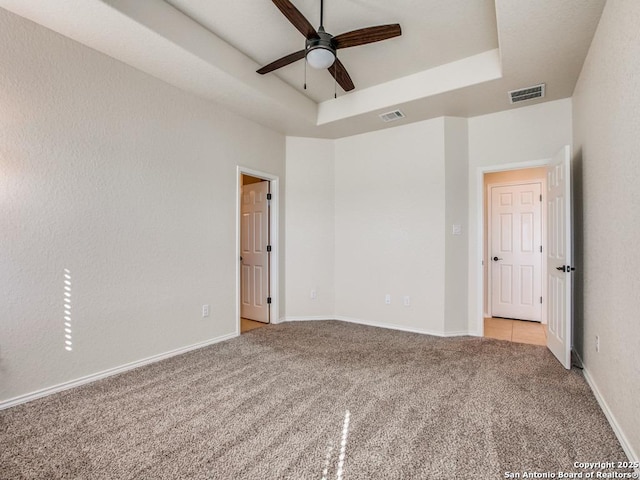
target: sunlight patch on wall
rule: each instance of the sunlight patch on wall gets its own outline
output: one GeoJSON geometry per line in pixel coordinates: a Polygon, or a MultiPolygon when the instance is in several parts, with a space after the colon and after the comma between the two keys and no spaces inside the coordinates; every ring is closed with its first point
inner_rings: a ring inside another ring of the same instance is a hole
{"type": "Polygon", "coordinates": [[[71,305],[71,274],[68,269],[64,269],[64,342],[65,350],[72,351],[73,347],[72,340],[71,305]]]}

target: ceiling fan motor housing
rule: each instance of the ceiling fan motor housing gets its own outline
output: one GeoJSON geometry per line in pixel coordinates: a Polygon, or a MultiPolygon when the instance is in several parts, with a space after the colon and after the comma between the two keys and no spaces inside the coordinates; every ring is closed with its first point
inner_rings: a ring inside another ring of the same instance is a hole
{"type": "MultiPolygon", "coordinates": [[[[309,54],[315,50],[323,50],[331,52],[334,61],[336,57],[336,49],[333,40],[333,36],[325,31],[321,26],[317,33],[319,37],[315,38],[306,39],[305,56],[309,61],[309,54]]],[[[315,68],[328,68],[333,64],[333,60],[330,65],[323,66],[315,68]]],[[[313,61],[308,62],[313,66],[313,61]]]]}

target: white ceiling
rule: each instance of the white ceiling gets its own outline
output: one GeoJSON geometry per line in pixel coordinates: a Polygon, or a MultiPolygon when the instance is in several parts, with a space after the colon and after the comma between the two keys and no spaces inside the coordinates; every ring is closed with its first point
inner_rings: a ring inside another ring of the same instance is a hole
{"type": "MultiPolygon", "coordinates": [[[[340,50],[338,54],[358,89],[369,87],[493,49],[498,48],[494,0],[450,0],[438,2],[419,0],[324,0],[324,29],[334,35],[365,27],[399,22],[404,32],[401,37],[363,46],[340,50]]],[[[293,52],[305,49],[304,37],[295,29],[270,0],[237,0],[229,2],[212,2],[208,0],[166,0],[172,5],[189,16],[259,64],[264,65],[293,52]]],[[[308,90],[304,91],[304,61],[299,61],[273,73],[318,103],[334,98],[334,81],[328,72],[307,69],[308,90]]],[[[291,0],[316,29],[319,25],[320,0],[291,0]]]]}
{"type": "MultiPolygon", "coordinates": [[[[1,6],[192,93],[216,101],[228,109],[289,135],[335,138],[445,115],[468,117],[513,108],[508,102],[507,91],[545,82],[547,97],[519,105],[570,97],[606,0],[369,0],[326,0],[324,26],[332,35],[377,24],[401,23],[402,37],[338,51],[357,88],[346,95],[338,86],[338,99],[333,99],[334,82],[328,72],[307,69],[308,90],[303,90],[304,64],[302,60],[265,76],[254,73],[257,68],[287,54],[304,48],[304,38],[269,0],[63,0],[0,0],[1,6]],[[384,124],[377,115],[399,107],[408,117],[392,124],[384,124]]],[[[319,0],[291,0],[315,27],[319,22],[319,0]]]]}

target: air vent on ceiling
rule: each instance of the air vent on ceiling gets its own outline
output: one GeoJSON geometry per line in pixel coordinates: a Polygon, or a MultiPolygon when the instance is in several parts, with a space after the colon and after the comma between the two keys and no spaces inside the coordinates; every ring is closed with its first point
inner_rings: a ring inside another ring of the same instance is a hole
{"type": "Polygon", "coordinates": [[[510,103],[512,104],[523,101],[538,98],[544,97],[545,93],[545,83],[538,85],[516,90],[510,91],[509,93],[510,103]]]}
{"type": "Polygon", "coordinates": [[[402,118],[405,118],[405,116],[400,110],[396,110],[394,111],[381,114],[378,116],[385,122],[390,122],[395,121],[402,118]]]}

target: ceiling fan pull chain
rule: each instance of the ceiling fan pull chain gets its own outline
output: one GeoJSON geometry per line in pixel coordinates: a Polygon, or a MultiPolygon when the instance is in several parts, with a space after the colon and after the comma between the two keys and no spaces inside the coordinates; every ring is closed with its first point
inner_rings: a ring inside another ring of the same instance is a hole
{"type": "Polygon", "coordinates": [[[305,58],[304,65],[304,90],[308,89],[307,88],[307,63],[305,58]]]}
{"type": "Polygon", "coordinates": [[[335,60],[333,66],[335,75],[334,76],[334,99],[337,99],[337,62],[338,60],[337,55],[337,51],[336,54],[335,60]]]}

